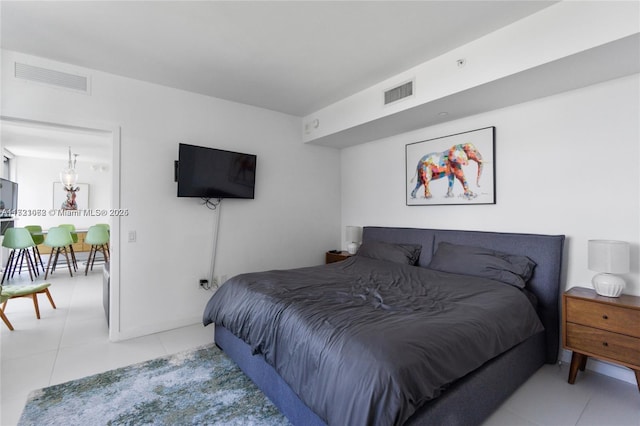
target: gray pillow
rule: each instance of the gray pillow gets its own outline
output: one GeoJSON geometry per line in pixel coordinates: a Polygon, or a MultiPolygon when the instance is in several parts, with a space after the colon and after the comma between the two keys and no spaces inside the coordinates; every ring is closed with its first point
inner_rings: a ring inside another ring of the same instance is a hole
{"type": "Polygon", "coordinates": [[[440,271],[488,278],[506,283],[522,289],[531,277],[536,264],[526,256],[514,255],[479,247],[460,245],[444,242],[440,242],[428,268],[440,271]]]}
{"type": "Polygon", "coordinates": [[[356,255],[367,257],[374,259],[383,260],[411,265],[415,265],[417,262],[421,252],[422,246],[413,244],[396,244],[377,241],[367,241],[362,243],[356,255]]]}

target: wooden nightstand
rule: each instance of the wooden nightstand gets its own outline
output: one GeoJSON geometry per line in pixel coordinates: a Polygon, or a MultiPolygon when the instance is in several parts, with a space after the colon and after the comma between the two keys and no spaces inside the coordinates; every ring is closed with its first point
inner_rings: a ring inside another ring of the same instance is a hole
{"type": "Polygon", "coordinates": [[[341,261],[346,259],[353,255],[346,251],[341,251],[337,253],[328,251],[326,253],[326,258],[325,263],[327,264],[341,261]]]}
{"type": "Polygon", "coordinates": [[[572,385],[575,381],[578,370],[584,371],[588,357],[594,357],[625,366],[633,370],[640,390],[640,297],[625,295],[615,298],[599,296],[594,290],[580,287],[574,287],[563,294],[562,303],[563,331],[563,347],[573,351],[568,381],[572,385]]]}

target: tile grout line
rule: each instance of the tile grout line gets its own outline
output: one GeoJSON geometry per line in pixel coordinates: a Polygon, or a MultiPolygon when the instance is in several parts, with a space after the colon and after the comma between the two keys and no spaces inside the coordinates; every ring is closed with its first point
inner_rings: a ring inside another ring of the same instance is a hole
{"type": "Polygon", "coordinates": [[[71,293],[69,297],[69,301],[67,306],[64,320],[64,324],[62,328],[62,332],[60,334],[56,350],[56,353],[48,381],[48,386],[51,386],[52,380],[54,376],[58,362],[59,357],[62,344],[70,320],[69,317],[75,294],[76,294],[77,280],[72,281],[72,286],[71,293]]]}
{"type": "Polygon", "coordinates": [[[575,426],[579,425],[580,421],[582,418],[585,412],[591,401],[593,396],[593,391],[589,396],[586,403],[585,404],[578,417],[574,425],[575,426]]]}

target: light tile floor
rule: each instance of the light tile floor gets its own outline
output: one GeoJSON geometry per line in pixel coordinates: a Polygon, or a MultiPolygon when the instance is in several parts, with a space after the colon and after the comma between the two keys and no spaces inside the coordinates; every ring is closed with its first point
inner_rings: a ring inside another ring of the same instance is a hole
{"type": "MultiPolygon", "coordinates": [[[[58,308],[54,311],[44,297],[40,299],[41,320],[37,320],[30,299],[10,300],[6,312],[16,330],[12,332],[0,323],[0,425],[8,426],[17,424],[28,395],[32,390],[200,346],[212,342],[213,330],[200,324],[116,343],[109,342],[107,326],[102,305],[102,267],[97,267],[86,278],[81,273],[71,279],[65,269],[60,268],[48,281],[52,283],[50,290],[58,308]]],[[[574,386],[567,384],[567,364],[561,367],[547,364],[519,389],[485,422],[483,426],[533,426],[537,425],[560,426],[568,425],[627,426],[640,426],[640,393],[635,385],[589,371],[580,374],[574,386]]]]}
{"type": "MultiPolygon", "coordinates": [[[[213,339],[213,327],[204,327],[200,324],[120,342],[114,343],[108,341],[108,329],[102,302],[102,267],[96,265],[86,278],[83,271],[71,278],[67,270],[61,266],[47,281],[51,283],[50,291],[58,309],[53,309],[44,295],[39,296],[41,319],[37,321],[31,300],[24,298],[10,300],[6,308],[6,314],[16,330],[11,332],[0,320],[0,425],[8,426],[17,424],[29,393],[33,390],[174,353],[211,343],[213,339]]],[[[12,280],[6,284],[29,282],[28,273],[23,272],[20,280],[12,280]]],[[[43,282],[43,274],[37,281],[43,282]]]]}
{"type": "Polygon", "coordinates": [[[482,426],[534,426],[538,425],[559,426],[569,425],[586,426],[640,426],[640,393],[635,385],[587,370],[579,373],[574,385],[567,384],[568,364],[564,363],[561,367],[556,365],[545,365],[526,382],[485,422],[482,426]]]}

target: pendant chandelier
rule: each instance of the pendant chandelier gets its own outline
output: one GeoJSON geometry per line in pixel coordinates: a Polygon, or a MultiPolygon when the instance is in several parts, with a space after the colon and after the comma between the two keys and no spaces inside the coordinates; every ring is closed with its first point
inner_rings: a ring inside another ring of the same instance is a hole
{"type": "Polygon", "coordinates": [[[67,168],[60,173],[60,180],[65,190],[69,191],[74,189],[77,183],[78,179],[78,175],[75,169],[78,154],[73,154],[73,161],[72,156],[71,148],[69,146],[68,153],[68,164],[67,168]]]}

